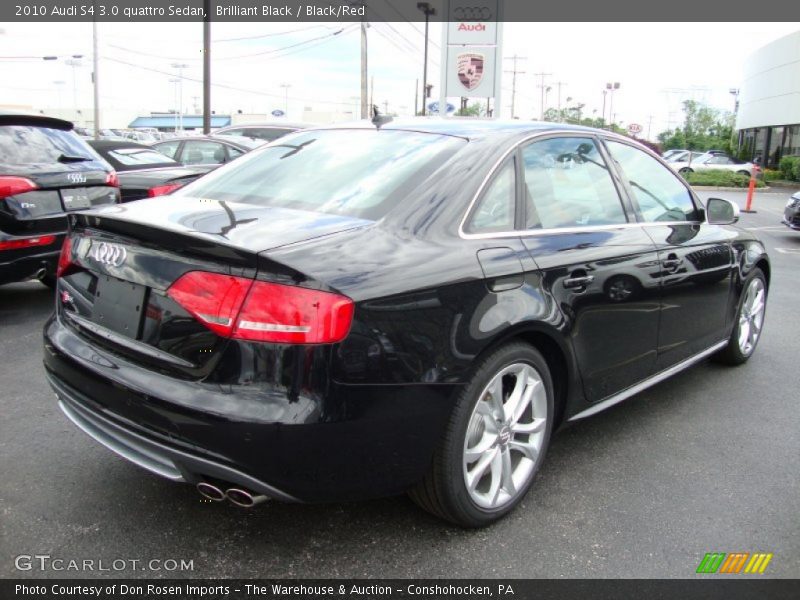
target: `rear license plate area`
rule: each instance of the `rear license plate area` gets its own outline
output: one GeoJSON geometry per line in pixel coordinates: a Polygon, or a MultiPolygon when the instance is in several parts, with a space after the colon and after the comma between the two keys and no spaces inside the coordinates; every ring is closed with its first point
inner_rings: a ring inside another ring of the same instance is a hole
{"type": "Polygon", "coordinates": [[[139,339],[141,334],[142,316],[144,312],[147,288],[141,285],[125,281],[106,275],[98,275],[92,312],[92,321],[99,325],[130,338],[139,339]]]}
{"type": "Polygon", "coordinates": [[[90,195],[88,188],[68,188],[61,191],[62,200],[66,211],[82,209],[91,207],[90,195]]]}

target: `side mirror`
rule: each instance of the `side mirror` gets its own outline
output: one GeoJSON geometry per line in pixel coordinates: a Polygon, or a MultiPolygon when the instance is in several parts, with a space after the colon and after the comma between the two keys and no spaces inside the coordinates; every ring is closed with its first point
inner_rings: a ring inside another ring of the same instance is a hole
{"type": "Polygon", "coordinates": [[[707,220],[709,224],[720,225],[729,225],[734,224],[739,221],[740,210],[738,205],[728,200],[717,198],[710,198],[706,204],[706,210],[707,220]]]}

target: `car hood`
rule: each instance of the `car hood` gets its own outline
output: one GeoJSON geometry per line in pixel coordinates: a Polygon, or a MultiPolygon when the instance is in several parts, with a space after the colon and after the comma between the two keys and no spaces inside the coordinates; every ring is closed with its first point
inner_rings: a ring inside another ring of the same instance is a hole
{"type": "Polygon", "coordinates": [[[181,196],[166,196],[83,212],[81,218],[89,224],[96,217],[125,221],[151,228],[156,228],[210,240],[216,243],[253,252],[259,252],[369,225],[374,222],[357,218],[295,209],[257,206],[248,204],[181,196]]]}

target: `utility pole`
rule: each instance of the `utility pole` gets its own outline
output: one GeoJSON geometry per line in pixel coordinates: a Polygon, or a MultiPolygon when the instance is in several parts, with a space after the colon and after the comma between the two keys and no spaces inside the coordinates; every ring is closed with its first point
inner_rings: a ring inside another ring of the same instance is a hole
{"type": "Polygon", "coordinates": [[[540,78],[540,84],[537,85],[541,90],[541,99],[540,120],[544,121],[545,103],[545,88],[547,87],[545,84],[545,77],[549,77],[553,74],[551,73],[540,72],[542,73],[535,73],[534,76],[540,78]]]}
{"type": "Polygon", "coordinates": [[[511,71],[507,70],[503,72],[512,74],[512,86],[511,109],[511,119],[515,118],[515,106],[516,84],[516,78],[517,74],[524,74],[526,71],[517,71],[517,60],[527,60],[527,57],[521,57],[515,54],[514,56],[510,57],[506,57],[506,60],[513,60],[513,67],[511,71]]]}
{"type": "Polygon", "coordinates": [[[565,82],[559,81],[554,83],[557,85],[557,106],[559,122],[563,121],[561,113],[561,92],[562,86],[566,86],[568,84],[565,82]]]}
{"type": "Polygon", "coordinates": [[[368,76],[367,47],[367,24],[363,19],[361,22],[361,119],[368,119],[369,117],[367,80],[368,76]]]}
{"type": "MultiPolygon", "coordinates": [[[[415,93],[414,116],[417,116],[419,111],[418,105],[419,95],[419,79],[415,79],[415,93]]],[[[423,103],[424,101],[424,93],[423,95],[423,103]]]]}
{"type": "Polygon", "coordinates": [[[367,118],[371,118],[370,114],[374,105],[374,75],[370,79],[370,87],[369,94],[368,109],[367,118]]]}
{"type": "Polygon", "coordinates": [[[648,120],[647,139],[651,141],[651,128],[652,122],[654,118],[654,115],[648,115],[648,120]]]}
{"type": "Polygon", "coordinates": [[[97,21],[93,20],[92,26],[93,42],[93,72],[92,76],[93,84],[93,105],[94,137],[96,140],[100,139],[100,120],[99,97],[99,67],[98,42],[97,21]]]}
{"type": "MultiPolygon", "coordinates": [[[[417,8],[425,14],[424,51],[423,82],[423,88],[426,89],[427,83],[428,53],[429,18],[436,14],[436,10],[432,8],[429,2],[417,2],[417,8]]],[[[425,99],[423,97],[422,114],[424,117],[426,113],[425,99]]]]}
{"type": "Polygon", "coordinates": [[[206,136],[210,133],[211,125],[210,72],[211,66],[210,48],[211,44],[210,17],[211,13],[210,0],[204,0],[205,17],[203,25],[203,131],[206,136]]]}

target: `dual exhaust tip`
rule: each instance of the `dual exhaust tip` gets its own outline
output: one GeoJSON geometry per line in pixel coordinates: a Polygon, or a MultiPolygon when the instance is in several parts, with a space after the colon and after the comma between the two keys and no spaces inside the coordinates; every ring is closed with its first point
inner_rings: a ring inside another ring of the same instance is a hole
{"type": "Polygon", "coordinates": [[[246,489],[238,488],[229,488],[225,490],[209,482],[203,481],[196,486],[199,493],[207,499],[216,502],[220,502],[227,499],[235,505],[244,508],[250,508],[267,500],[268,496],[252,493],[246,489]]]}

